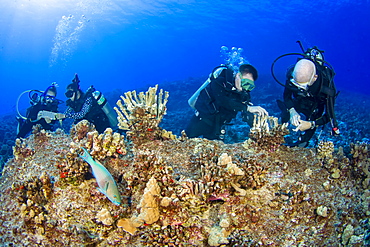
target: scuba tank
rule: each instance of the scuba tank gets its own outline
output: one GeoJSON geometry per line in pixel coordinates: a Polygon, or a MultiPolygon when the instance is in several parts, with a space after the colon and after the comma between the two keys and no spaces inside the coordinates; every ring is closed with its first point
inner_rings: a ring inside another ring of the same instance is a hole
{"type": "Polygon", "coordinates": [[[209,85],[209,84],[211,80],[208,78],[196,92],[189,98],[188,103],[191,108],[195,110],[196,110],[195,105],[199,96],[201,91],[208,85],[209,85]]]}
{"type": "Polygon", "coordinates": [[[195,110],[196,110],[195,105],[200,94],[202,90],[206,88],[209,84],[211,82],[211,78],[217,78],[221,73],[224,68],[229,68],[225,65],[221,65],[214,68],[214,69],[209,76],[209,77],[193,95],[189,98],[188,103],[191,108],[195,110]]]}
{"type": "Polygon", "coordinates": [[[104,96],[100,91],[96,91],[92,92],[93,97],[95,98],[98,104],[106,115],[109,121],[111,127],[114,129],[118,126],[118,122],[116,113],[110,105],[106,98],[104,96]]]}

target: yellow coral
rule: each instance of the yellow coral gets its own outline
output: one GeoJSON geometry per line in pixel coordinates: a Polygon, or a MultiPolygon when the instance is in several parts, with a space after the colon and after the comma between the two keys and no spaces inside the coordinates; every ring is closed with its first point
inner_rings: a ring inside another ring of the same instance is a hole
{"type": "Polygon", "coordinates": [[[169,94],[167,91],[163,92],[162,88],[157,96],[158,84],[154,87],[150,87],[146,93],[140,92],[138,96],[135,90],[126,93],[117,102],[118,107],[114,107],[118,115],[119,128],[125,130],[132,130],[133,127],[137,125],[138,122],[145,121],[141,118],[142,112],[151,119],[155,119],[158,125],[166,113],[166,105],[168,101],[169,94]]]}
{"type": "Polygon", "coordinates": [[[166,112],[166,105],[168,101],[169,93],[161,89],[157,95],[158,85],[154,87],[150,87],[147,92],[141,92],[137,95],[136,91],[126,92],[117,103],[117,107],[114,108],[118,115],[118,127],[124,130],[128,130],[127,134],[128,138],[134,142],[134,144],[139,145],[148,141],[168,139],[177,139],[171,132],[164,131],[158,126],[166,112]]]}
{"type": "Polygon", "coordinates": [[[327,159],[331,159],[334,151],[334,145],[332,141],[323,141],[321,140],[318,145],[317,150],[317,154],[319,158],[319,159],[323,160],[327,159]]]}

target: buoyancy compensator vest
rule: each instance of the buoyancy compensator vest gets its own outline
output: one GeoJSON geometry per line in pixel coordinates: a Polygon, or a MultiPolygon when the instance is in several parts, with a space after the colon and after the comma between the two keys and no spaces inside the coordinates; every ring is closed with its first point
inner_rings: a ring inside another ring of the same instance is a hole
{"type": "Polygon", "coordinates": [[[302,43],[299,41],[297,41],[303,53],[290,53],[284,54],[276,58],[273,62],[271,66],[271,72],[273,77],[277,83],[291,90],[300,90],[297,88],[293,88],[288,85],[284,84],[279,81],[275,75],[274,68],[277,61],[284,57],[289,56],[298,56],[298,61],[301,59],[308,59],[314,63],[317,71],[316,72],[319,76],[319,88],[318,96],[326,100],[327,108],[329,116],[333,134],[339,134],[339,130],[337,124],[336,117],[334,111],[334,102],[339,93],[336,89],[334,82],[334,78],[335,74],[334,70],[330,63],[324,60],[324,51],[319,49],[315,46],[306,50],[304,50],[302,43]]]}

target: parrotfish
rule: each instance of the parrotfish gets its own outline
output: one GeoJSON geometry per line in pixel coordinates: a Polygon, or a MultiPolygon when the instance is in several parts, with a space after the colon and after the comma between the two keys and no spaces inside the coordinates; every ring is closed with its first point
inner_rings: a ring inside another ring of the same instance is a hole
{"type": "Polygon", "coordinates": [[[106,195],[109,200],[116,205],[120,205],[121,203],[121,198],[116,184],[114,179],[108,170],[99,162],[94,160],[89,153],[85,148],[82,148],[84,152],[80,157],[90,165],[92,169],[93,174],[99,186],[98,191],[99,191],[105,195],[106,195]]]}

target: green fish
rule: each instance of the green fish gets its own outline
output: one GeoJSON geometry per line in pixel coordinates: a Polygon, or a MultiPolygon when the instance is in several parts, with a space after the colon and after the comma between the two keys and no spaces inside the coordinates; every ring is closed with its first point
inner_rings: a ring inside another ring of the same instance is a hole
{"type": "Polygon", "coordinates": [[[114,179],[107,169],[99,162],[94,160],[89,153],[85,148],[81,148],[85,151],[84,152],[80,157],[90,165],[92,169],[94,177],[95,177],[97,182],[99,186],[98,191],[99,191],[108,197],[108,199],[116,205],[120,205],[121,203],[121,198],[116,184],[114,179]]]}

